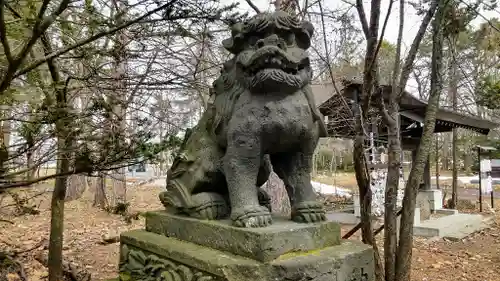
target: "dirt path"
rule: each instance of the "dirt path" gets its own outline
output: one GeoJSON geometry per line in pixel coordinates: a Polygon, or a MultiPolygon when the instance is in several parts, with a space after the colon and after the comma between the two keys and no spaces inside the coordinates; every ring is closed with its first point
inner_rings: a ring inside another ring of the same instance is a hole
{"type": "MultiPolygon", "coordinates": [[[[491,229],[478,233],[467,239],[458,242],[442,241],[431,241],[417,238],[414,245],[412,281],[457,281],[461,280],[482,281],[500,281],[500,242],[498,225],[494,225],[491,229]]],[[[117,268],[119,247],[118,243],[107,245],[100,245],[103,235],[115,235],[123,231],[131,229],[143,228],[143,219],[126,224],[121,217],[107,213],[92,207],[92,199],[90,194],[85,194],[82,199],[67,203],[65,224],[64,255],[69,258],[86,267],[92,274],[92,280],[98,281],[117,276],[117,268]]],[[[50,193],[38,198],[40,214],[35,216],[29,215],[18,217],[7,217],[3,214],[6,210],[0,208],[0,218],[10,220],[14,224],[0,222],[0,249],[7,248],[28,249],[34,246],[43,239],[48,239],[49,221],[50,212],[48,208],[50,193]]],[[[161,208],[157,195],[161,188],[148,186],[142,186],[129,192],[132,209],[136,211],[153,210],[161,208]]],[[[47,272],[45,268],[35,260],[29,252],[23,260],[27,273],[29,281],[46,280],[47,272]]],[[[350,226],[343,226],[343,232],[349,231],[350,226]]],[[[351,239],[360,239],[357,234],[351,239]]],[[[5,199],[0,206],[6,205],[5,199]]]]}

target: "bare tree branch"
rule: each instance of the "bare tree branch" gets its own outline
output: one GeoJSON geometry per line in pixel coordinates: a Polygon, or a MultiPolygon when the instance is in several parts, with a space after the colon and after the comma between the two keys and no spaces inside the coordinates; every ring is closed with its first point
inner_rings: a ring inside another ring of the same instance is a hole
{"type": "Polygon", "coordinates": [[[261,12],[255,4],[250,0],[245,0],[248,4],[257,14],[261,13],[261,12]]]}
{"type": "Polygon", "coordinates": [[[13,59],[7,37],[6,30],[6,26],[4,14],[5,12],[4,8],[5,6],[5,0],[0,0],[0,38],[4,51],[7,60],[10,66],[13,62],[13,59]]]}
{"type": "MultiPolygon", "coordinates": [[[[51,53],[40,59],[34,62],[22,69],[14,75],[12,73],[12,78],[18,77],[36,68],[51,59],[57,58],[59,56],[69,52],[77,48],[85,45],[105,36],[112,34],[118,31],[128,27],[159,11],[166,9],[176,3],[179,0],[172,0],[170,2],[148,12],[143,15],[116,27],[96,34],[86,39],[80,41],[61,50],[51,53]]],[[[0,86],[0,97],[3,93],[4,87],[9,86],[3,84],[7,81],[5,79],[0,86]]]]}
{"type": "Polygon", "coordinates": [[[20,66],[36,42],[40,37],[64,10],[68,7],[70,0],[63,0],[55,11],[48,17],[42,19],[38,19],[33,28],[31,37],[29,39],[24,45],[22,49],[19,53],[15,58],[12,63],[10,63],[4,75],[0,84],[0,96],[4,95],[5,90],[9,87],[13,78],[15,78],[14,74],[20,66]]]}
{"type": "Polygon", "coordinates": [[[401,97],[404,91],[404,88],[406,85],[412,70],[414,61],[418,51],[418,49],[427,29],[427,28],[430,23],[439,4],[439,0],[433,0],[427,12],[422,21],[418,31],[413,41],[408,54],[405,59],[402,69],[398,87],[399,94],[399,98],[401,97]]]}
{"type": "Polygon", "coordinates": [[[378,42],[375,52],[375,55],[371,63],[369,68],[373,67],[374,62],[375,64],[375,59],[377,58],[379,51],[383,42],[386,29],[388,21],[389,18],[391,13],[393,4],[395,0],[390,0],[389,6],[388,9],[384,22],[378,42]]]}
{"type": "Polygon", "coordinates": [[[361,0],[356,0],[356,4],[355,6],[358,12],[358,13],[362,27],[364,33],[366,38],[370,37],[369,36],[369,29],[365,11],[364,8],[363,1],[361,0]]]}

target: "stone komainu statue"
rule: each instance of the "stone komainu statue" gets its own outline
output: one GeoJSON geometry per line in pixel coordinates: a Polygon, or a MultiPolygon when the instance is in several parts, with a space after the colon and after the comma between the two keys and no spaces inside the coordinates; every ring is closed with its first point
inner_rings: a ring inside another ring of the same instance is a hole
{"type": "Polygon", "coordinates": [[[258,14],[246,22],[234,24],[231,29],[232,37],[223,41],[223,46],[235,56],[223,64],[220,76],[214,81],[208,109],[195,127],[186,134],[179,156],[174,161],[168,173],[167,190],[159,195],[164,207],[202,219],[222,219],[229,215],[235,226],[246,227],[263,227],[272,223],[270,211],[270,197],[260,187],[267,181],[272,167],[285,184],[292,208],[292,220],[299,222],[315,222],[325,220],[323,205],[316,201],[316,195],[311,184],[312,157],[319,138],[327,135],[323,118],[315,106],[311,88],[312,71],[307,50],[310,46],[314,28],[309,22],[301,22],[294,16],[282,11],[258,14]]]}

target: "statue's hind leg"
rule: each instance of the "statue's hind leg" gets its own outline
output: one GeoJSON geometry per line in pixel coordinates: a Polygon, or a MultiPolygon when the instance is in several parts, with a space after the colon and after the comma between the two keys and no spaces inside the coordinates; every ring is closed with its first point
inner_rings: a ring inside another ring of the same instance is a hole
{"type": "Polygon", "coordinates": [[[287,192],[289,196],[292,210],[291,211],[292,220],[299,222],[304,222],[309,223],[323,221],[326,219],[323,205],[317,201],[315,193],[311,183],[312,153],[307,152],[292,152],[272,155],[271,159],[274,169],[280,178],[284,181],[287,192]]]}
{"type": "Polygon", "coordinates": [[[228,145],[223,162],[224,173],[227,181],[231,207],[231,218],[235,226],[242,227],[263,227],[272,223],[270,211],[266,207],[259,205],[258,190],[256,184],[259,171],[261,164],[261,156],[260,139],[254,134],[246,132],[230,134],[228,145]]]}

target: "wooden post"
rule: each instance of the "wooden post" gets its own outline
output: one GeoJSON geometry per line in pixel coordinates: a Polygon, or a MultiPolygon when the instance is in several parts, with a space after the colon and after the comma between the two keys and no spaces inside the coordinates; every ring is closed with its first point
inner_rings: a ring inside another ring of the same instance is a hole
{"type": "Polygon", "coordinates": [[[481,185],[482,179],[481,162],[481,148],[479,147],[477,147],[478,158],[479,166],[479,204],[480,212],[482,212],[482,187],[481,189],[482,183],[481,185]]]}

